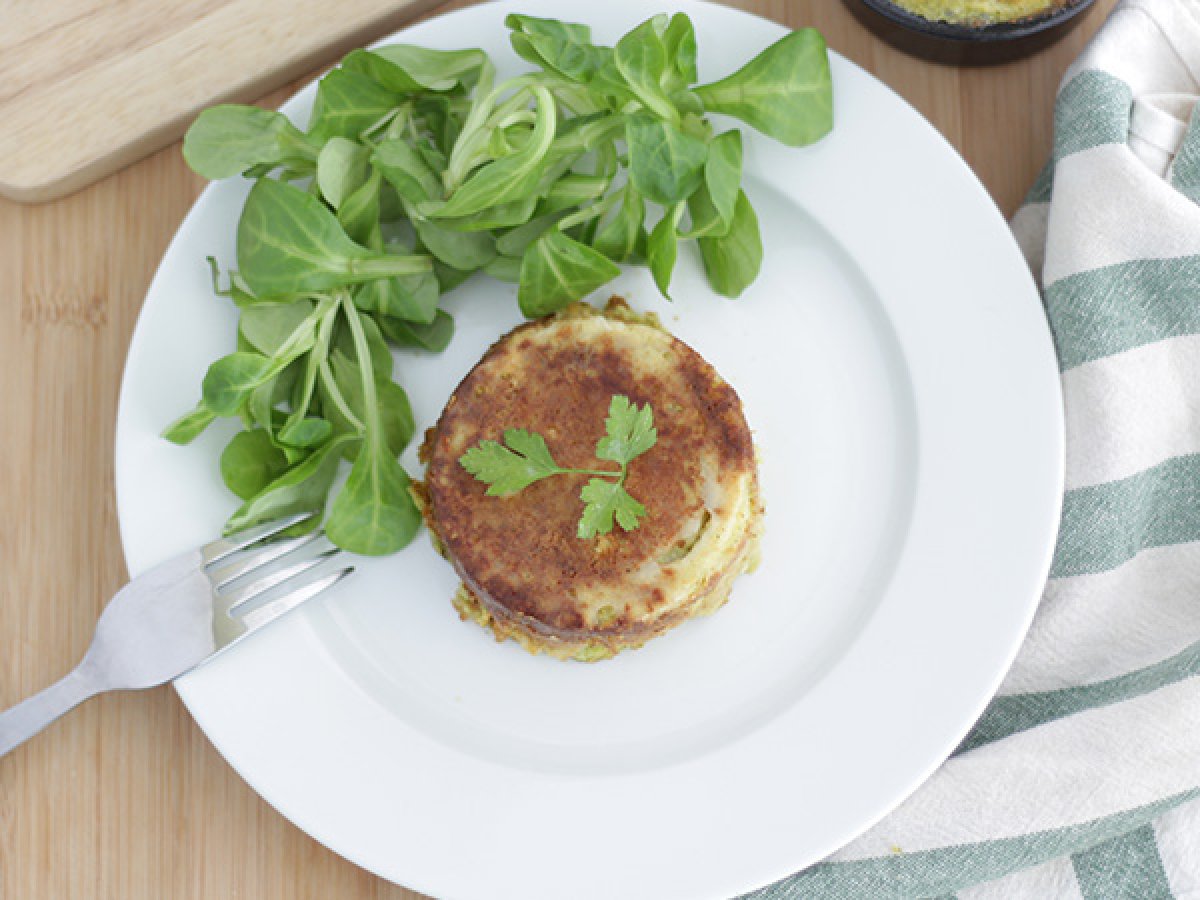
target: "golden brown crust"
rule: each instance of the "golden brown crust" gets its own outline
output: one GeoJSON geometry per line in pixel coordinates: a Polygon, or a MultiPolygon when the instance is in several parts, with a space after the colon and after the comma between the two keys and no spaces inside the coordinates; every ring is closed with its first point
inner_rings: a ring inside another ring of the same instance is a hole
{"type": "MultiPolygon", "coordinates": [[[[425,446],[429,461],[423,506],[429,522],[480,612],[497,633],[518,631],[554,655],[589,656],[588,646],[613,652],[639,644],[693,614],[744,569],[757,535],[757,499],[754,450],[737,395],[696,352],[620,304],[602,315],[579,303],[555,318],[522,325],[496,343],[456,389],[425,446]],[[587,475],[562,475],[540,481],[511,497],[492,497],[459,463],[459,456],[483,439],[499,439],[506,428],[525,428],[542,434],[560,466],[601,469],[613,467],[594,456],[613,394],[653,407],[659,442],[630,465],[626,487],[649,511],[639,528],[582,540],[575,535],[582,505],[578,495],[587,475]],[[731,533],[710,584],[687,584],[681,565],[671,565],[672,552],[695,537],[712,516],[716,493],[751,506],[739,535],[731,533]]],[[[460,612],[471,602],[460,597],[460,612]]]]}

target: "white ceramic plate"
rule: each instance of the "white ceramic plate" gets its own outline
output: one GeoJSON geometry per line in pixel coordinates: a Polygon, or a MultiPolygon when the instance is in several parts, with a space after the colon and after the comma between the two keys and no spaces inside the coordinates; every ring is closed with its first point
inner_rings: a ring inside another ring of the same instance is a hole
{"type": "MultiPolygon", "coordinates": [[[[950,753],[994,692],[1026,629],[1049,563],[1059,510],[1063,437],[1055,358],[1035,287],[1001,217],[967,167],[925,121],[873,77],[835,56],[836,128],[814,148],[786,149],[747,130],[747,190],[762,219],[766,261],[759,281],[736,303],[711,294],[691,247],[682,257],[670,305],[659,299],[645,271],[627,271],[615,287],[639,309],[652,309],[739,389],[760,449],[767,524],[762,567],[738,582],[730,605],[612,661],[587,666],[535,658],[458,620],[448,601],[457,581],[424,536],[396,557],[366,563],[349,583],[176,683],[192,714],[233,767],[280,812],[326,845],[379,875],[443,898],[697,898],[730,896],[775,881],[833,851],[895,807],[950,753]]],[[[206,253],[232,264],[234,228],[247,184],[237,179],[209,187],[185,221],[153,282],[131,345],[117,427],[117,498],[130,572],[215,536],[236,503],[220,484],[216,459],[230,429],[218,427],[185,449],[159,439],[161,428],[194,402],[206,364],[233,346],[235,311],[210,293],[206,253]]],[[[447,298],[459,332],[441,357],[399,354],[396,367],[423,429],[489,343],[518,321],[514,287],[479,278],[447,298]]],[[[785,33],[775,24],[721,7],[662,2],[691,14],[698,32],[703,79],[721,76],[785,33]]],[[[409,29],[401,39],[436,47],[482,46],[507,75],[518,68],[502,25],[507,3],[463,10],[409,29]]],[[[609,43],[647,14],[644,2],[610,0],[570,10],[609,43]]],[[[561,2],[524,0],[521,11],[562,17],[561,2]]],[[[283,108],[303,120],[315,93],[310,85],[283,108]]]]}

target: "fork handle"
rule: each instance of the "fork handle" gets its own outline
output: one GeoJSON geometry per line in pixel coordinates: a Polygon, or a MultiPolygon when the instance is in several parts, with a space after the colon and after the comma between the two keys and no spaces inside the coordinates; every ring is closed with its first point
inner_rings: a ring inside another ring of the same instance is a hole
{"type": "Polygon", "coordinates": [[[13,707],[0,713],[0,758],[37,733],[84,700],[104,689],[80,666],[52,685],[13,707]]]}

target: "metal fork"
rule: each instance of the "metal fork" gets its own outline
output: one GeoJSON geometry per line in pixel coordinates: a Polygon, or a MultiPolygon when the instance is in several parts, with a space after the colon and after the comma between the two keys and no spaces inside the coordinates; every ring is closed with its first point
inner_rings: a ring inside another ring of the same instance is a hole
{"type": "Polygon", "coordinates": [[[321,532],[270,542],[266,540],[309,517],[301,514],[269,523],[216,541],[162,563],[131,581],[114,596],[99,618],[92,643],[80,664],[61,680],[0,715],[0,757],[9,752],[87,698],[108,690],[149,688],[170,681],[337,583],[354,570],[349,566],[332,571],[317,568],[339,552],[331,546],[309,558],[267,572],[270,566],[322,537],[321,532]],[[278,586],[287,590],[265,599],[278,586]],[[252,574],[260,577],[243,584],[252,574]]]}

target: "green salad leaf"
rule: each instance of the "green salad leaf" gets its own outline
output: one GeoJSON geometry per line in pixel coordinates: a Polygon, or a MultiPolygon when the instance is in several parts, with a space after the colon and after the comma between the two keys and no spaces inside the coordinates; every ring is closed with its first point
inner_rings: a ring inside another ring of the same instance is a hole
{"type": "Polygon", "coordinates": [[[297,171],[311,171],[319,149],[281,113],[256,107],[225,104],[205,109],[188,130],[183,145],[183,157],[197,173],[214,180],[233,176],[255,167],[267,166],[273,168],[290,163],[297,171]]]}
{"type": "Polygon", "coordinates": [[[831,77],[825,41],[819,32],[812,29],[801,29],[788,35],[769,47],[736,72],[715,83],[698,86],[694,90],[707,111],[727,114],[740,119],[765,134],[790,146],[804,146],[817,140],[829,132],[833,124],[831,77]]]}
{"type": "Polygon", "coordinates": [[[644,197],[656,203],[670,205],[684,201],[701,185],[709,147],[704,140],[686,133],[669,122],[659,120],[643,113],[628,117],[625,136],[630,160],[630,180],[644,197]]]}
{"type": "Polygon", "coordinates": [[[237,433],[222,453],[220,460],[220,468],[223,481],[230,490],[242,500],[248,500],[260,493],[273,481],[288,470],[288,461],[285,453],[276,444],[265,429],[255,428],[237,433]]]}
{"type": "Polygon", "coordinates": [[[399,95],[385,88],[368,76],[347,68],[343,67],[332,70],[320,80],[310,122],[309,136],[318,141],[325,141],[336,136],[355,140],[394,111],[400,100],[399,95]]]}
{"type": "Polygon", "coordinates": [[[668,67],[668,53],[662,37],[668,22],[667,16],[660,14],[636,27],[620,39],[614,47],[613,61],[617,70],[634,96],[657,119],[670,123],[679,122],[681,112],[672,104],[665,91],[663,84],[668,67]]]}
{"type": "Polygon", "coordinates": [[[569,237],[558,229],[551,229],[529,245],[522,256],[518,299],[522,313],[531,318],[557,311],[572,300],[590,293],[613,279],[620,271],[616,264],[598,251],[569,237]]]}
{"type": "Polygon", "coordinates": [[[316,171],[317,184],[322,195],[334,210],[338,210],[353,193],[365,184],[370,176],[370,150],[356,142],[342,137],[333,137],[328,140],[318,155],[316,171]]]}
{"type": "Polygon", "coordinates": [[[369,250],[349,238],[332,211],[316,197],[280,181],[265,178],[258,181],[248,196],[238,225],[237,246],[239,273],[253,292],[261,297],[323,292],[388,276],[420,274],[433,268],[430,258],[416,255],[399,255],[369,250]]]}
{"type": "Polygon", "coordinates": [[[488,62],[486,55],[480,50],[474,49],[451,51],[437,50],[410,45],[389,45],[370,50],[354,50],[343,60],[342,67],[366,75],[384,88],[397,93],[418,94],[426,91],[435,92],[466,91],[478,81],[480,72],[488,62]]]}

